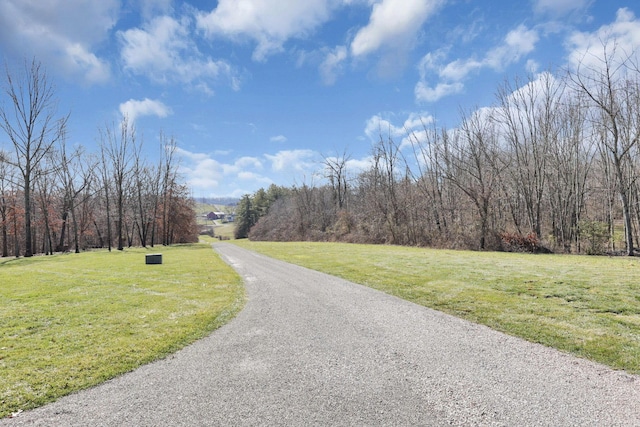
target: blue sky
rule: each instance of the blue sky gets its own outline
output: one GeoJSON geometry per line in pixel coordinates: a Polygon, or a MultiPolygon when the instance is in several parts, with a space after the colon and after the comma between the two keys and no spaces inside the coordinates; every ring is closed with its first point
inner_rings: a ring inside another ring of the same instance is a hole
{"type": "Polygon", "coordinates": [[[455,128],[460,110],[492,105],[498,85],[507,79],[566,67],[604,36],[613,35],[631,49],[640,45],[640,5],[634,1],[550,0],[262,0],[179,1],[163,0],[3,0],[0,4],[0,53],[10,68],[34,57],[43,63],[56,86],[60,113],[71,112],[67,142],[95,149],[100,128],[119,122],[125,112],[133,121],[150,160],[156,159],[159,131],[177,138],[183,176],[196,196],[239,196],[273,184],[286,185],[319,183],[322,158],[347,152],[353,172],[365,165],[381,128],[401,140],[408,130],[419,129],[424,122],[455,128]]]}

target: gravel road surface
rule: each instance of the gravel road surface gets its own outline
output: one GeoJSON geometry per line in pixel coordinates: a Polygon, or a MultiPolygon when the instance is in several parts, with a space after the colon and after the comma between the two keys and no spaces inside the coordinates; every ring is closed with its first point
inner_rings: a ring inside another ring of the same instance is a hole
{"type": "Polygon", "coordinates": [[[214,247],[244,278],[248,294],[248,304],[236,318],[208,337],[167,358],[95,387],[10,419],[0,420],[0,426],[44,425],[49,426],[378,426],[640,426],[640,377],[616,371],[452,317],[349,282],[259,255],[223,242],[214,247]]]}

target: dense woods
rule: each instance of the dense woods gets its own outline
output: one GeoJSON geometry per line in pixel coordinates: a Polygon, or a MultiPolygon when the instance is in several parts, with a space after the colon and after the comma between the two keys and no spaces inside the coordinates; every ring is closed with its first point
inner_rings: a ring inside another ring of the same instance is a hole
{"type": "Polygon", "coordinates": [[[90,248],[122,248],[135,245],[147,246],[197,241],[195,213],[188,189],[180,182],[177,174],[176,141],[160,133],[159,161],[151,163],[142,156],[143,141],[137,137],[134,124],[124,118],[120,123],[103,126],[98,133],[99,148],[97,153],[89,153],[80,145],[70,145],[67,140],[67,115],[58,113],[54,87],[40,63],[34,60],[17,73],[6,71],[0,107],[0,128],[8,140],[0,149],[0,256],[26,256],[72,250],[76,252],[90,248]]]}
{"type": "Polygon", "coordinates": [[[369,168],[355,172],[349,168],[349,155],[324,158],[323,172],[326,179],[323,185],[294,187],[285,191],[260,213],[253,208],[259,195],[247,196],[244,205],[253,216],[246,216],[245,223],[253,225],[245,234],[256,240],[329,240],[491,250],[546,251],[596,254],[607,253],[634,254],[640,238],[640,70],[632,55],[617,49],[615,41],[605,41],[598,55],[587,56],[562,76],[546,72],[504,82],[496,91],[495,102],[492,106],[459,112],[459,126],[452,129],[437,126],[435,121],[422,123],[422,129],[409,131],[401,140],[394,139],[390,130],[380,129],[379,139],[372,147],[369,168]]]}

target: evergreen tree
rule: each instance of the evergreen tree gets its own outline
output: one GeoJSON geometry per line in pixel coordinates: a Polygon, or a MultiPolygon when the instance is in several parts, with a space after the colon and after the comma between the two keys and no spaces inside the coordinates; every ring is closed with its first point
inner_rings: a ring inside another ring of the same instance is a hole
{"type": "Polygon", "coordinates": [[[238,206],[236,220],[234,235],[236,239],[247,238],[251,228],[257,221],[257,215],[253,205],[252,198],[248,195],[243,195],[238,206]]]}

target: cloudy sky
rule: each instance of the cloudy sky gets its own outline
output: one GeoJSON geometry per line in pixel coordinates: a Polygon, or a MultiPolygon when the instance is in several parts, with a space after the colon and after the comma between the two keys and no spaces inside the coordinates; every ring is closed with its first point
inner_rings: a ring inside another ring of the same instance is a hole
{"type": "Polygon", "coordinates": [[[94,149],[101,128],[120,121],[124,113],[134,122],[150,159],[157,155],[159,131],[177,138],[183,176],[197,196],[239,196],[273,184],[286,185],[317,183],[322,158],[347,152],[354,168],[366,163],[373,142],[379,139],[380,129],[400,139],[426,122],[455,128],[460,110],[492,105],[498,85],[506,80],[565,67],[602,39],[613,35],[631,49],[640,45],[640,5],[634,0],[273,0],[171,1],[167,0],[4,0],[0,3],[0,53],[10,69],[34,57],[42,63],[56,86],[60,112],[71,112],[68,141],[94,149]]]}

